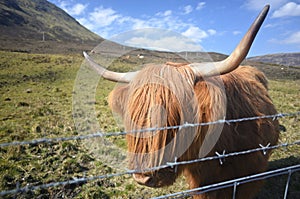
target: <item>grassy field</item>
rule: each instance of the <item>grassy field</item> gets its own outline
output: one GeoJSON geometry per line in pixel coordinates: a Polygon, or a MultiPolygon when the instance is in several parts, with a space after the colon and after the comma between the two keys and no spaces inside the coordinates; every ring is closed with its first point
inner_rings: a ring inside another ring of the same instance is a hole
{"type": "MultiPolygon", "coordinates": [[[[81,55],[49,55],[6,52],[0,52],[0,105],[1,109],[0,116],[0,143],[37,139],[45,137],[53,138],[74,136],[80,134],[75,127],[73,117],[73,107],[74,83],[76,79],[77,73],[81,66],[83,59],[81,55]]],[[[41,184],[75,179],[81,177],[87,177],[118,172],[113,166],[107,164],[92,151],[84,141],[69,141],[54,143],[4,147],[0,148],[0,191],[14,189],[18,186],[23,187],[27,185],[35,186],[41,184]]],[[[57,187],[4,196],[4,198],[64,198],[135,198],[142,197],[146,198],[183,190],[188,188],[183,179],[179,179],[174,186],[160,189],[152,189],[137,185],[128,174],[123,176],[96,180],[86,183],[81,183],[74,185],[57,186],[57,187]]],[[[273,66],[266,72],[270,80],[270,93],[279,112],[286,113],[300,111],[300,80],[286,76],[278,77],[280,66],[273,66]],[[276,78],[271,78],[275,71],[277,75],[276,78]]],[[[117,125],[107,105],[107,98],[108,94],[116,84],[101,79],[96,90],[95,101],[91,102],[96,106],[96,116],[102,130],[106,132],[118,131],[117,125]]],[[[300,163],[299,145],[274,151],[271,159],[270,168],[279,168],[300,163]]],[[[280,142],[292,142],[300,139],[299,116],[279,119],[287,130],[281,133],[280,142]]],[[[259,198],[282,198],[287,176],[269,179],[259,198]]],[[[290,198],[299,197],[300,193],[300,172],[293,174],[290,185],[290,198]]],[[[111,137],[109,141],[114,143],[121,148],[125,148],[124,139],[111,137]]],[[[139,65],[140,61],[135,58],[133,63],[139,65]]],[[[118,60],[116,64],[123,63],[118,60]]],[[[295,77],[295,70],[292,77],[295,77]]],[[[120,166],[124,168],[125,164],[120,166]]]]}

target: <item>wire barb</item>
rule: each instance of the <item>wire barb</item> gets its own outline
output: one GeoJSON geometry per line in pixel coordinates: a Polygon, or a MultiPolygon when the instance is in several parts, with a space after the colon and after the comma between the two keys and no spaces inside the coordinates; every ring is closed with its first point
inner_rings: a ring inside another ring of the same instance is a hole
{"type": "MultiPolygon", "coordinates": [[[[175,156],[174,161],[175,165],[177,162],[177,157],[175,156]]],[[[177,173],[178,165],[176,165],[175,168],[175,173],[177,173]]]]}
{"type": "Polygon", "coordinates": [[[258,145],[262,148],[263,155],[266,155],[267,153],[267,149],[269,148],[270,144],[269,142],[266,146],[264,146],[261,144],[258,145]]]}
{"type": "Polygon", "coordinates": [[[220,154],[217,152],[214,153],[218,156],[218,158],[221,166],[222,164],[223,166],[223,162],[225,161],[225,150],[223,150],[222,154],[220,154]]]}

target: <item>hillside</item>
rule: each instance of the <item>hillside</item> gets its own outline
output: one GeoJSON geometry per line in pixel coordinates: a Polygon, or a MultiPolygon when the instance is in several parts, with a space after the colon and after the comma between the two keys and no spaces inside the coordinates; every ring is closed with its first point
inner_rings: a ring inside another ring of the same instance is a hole
{"type": "Polygon", "coordinates": [[[296,66],[300,67],[300,53],[281,53],[277,54],[271,54],[260,56],[252,57],[247,60],[253,61],[267,63],[271,63],[286,66],[296,66]]]}
{"type": "Polygon", "coordinates": [[[90,31],[81,25],[73,18],[64,11],[46,0],[0,0],[0,34],[1,50],[21,51],[43,53],[77,52],[87,49],[91,49],[104,39],[90,31]]]}

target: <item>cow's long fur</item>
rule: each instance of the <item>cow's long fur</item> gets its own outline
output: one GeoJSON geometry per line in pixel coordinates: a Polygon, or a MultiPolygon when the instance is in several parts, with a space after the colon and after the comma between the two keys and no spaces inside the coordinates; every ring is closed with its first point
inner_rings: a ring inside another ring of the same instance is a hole
{"type": "MultiPolygon", "coordinates": [[[[273,114],[277,113],[268,94],[267,81],[263,73],[252,67],[242,65],[232,72],[221,76],[203,79],[195,76],[192,71],[187,65],[167,64],[163,65],[148,65],[140,72],[139,76],[128,85],[118,87],[112,91],[109,97],[109,104],[113,111],[119,113],[123,118],[126,131],[155,127],[173,126],[187,123],[198,123],[214,121],[220,119],[232,119],[273,114]]],[[[279,133],[278,122],[271,119],[256,120],[230,124],[205,126],[192,128],[173,129],[142,133],[135,133],[127,135],[130,168],[137,169],[143,169],[161,165],[178,157],[178,161],[196,159],[200,157],[215,155],[215,152],[226,153],[256,148],[261,144],[265,146],[269,143],[273,145],[277,143],[279,133]]],[[[261,151],[247,155],[242,155],[226,159],[222,166],[217,160],[179,166],[176,171],[164,169],[150,173],[156,177],[156,186],[171,185],[181,173],[185,175],[191,189],[201,186],[265,171],[270,153],[264,156],[261,151]]],[[[261,182],[253,182],[238,187],[237,198],[253,198],[261,186],[261,182]]],[[[195,198],[232,198],[232,189],[226,189],[195,196],[195,198]]]]}

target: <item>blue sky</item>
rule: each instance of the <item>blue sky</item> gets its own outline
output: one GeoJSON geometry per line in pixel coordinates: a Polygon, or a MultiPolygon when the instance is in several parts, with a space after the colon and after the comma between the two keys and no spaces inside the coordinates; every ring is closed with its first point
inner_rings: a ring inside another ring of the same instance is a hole
{"type": "MultiPolygon", "coordinates": [[[[172,35],[156,37],[151,36],[147,37],[141,35],[130,38],[131,44],[138,43],[142,46],[148,47],[152,45],[176,51],[195,50],[213,51],[228,54],[233,50],[255,18],[265,4],[270,4],[271,8],[269,14],[255,40],[250,51],[249,56],[288,52],[300,52],[300,0],[234,0],[221,1],[189,0],[154,0],[150,1],[132,0],[128,1],[112,0],[47,0],[63,9],[83,25],[103,38],[110,39],[118,38],[119,35],[124,36],[126,32],[132,33],[141,30],[151,30],[151,34],[164,33],[170,31],[177,34],[172,35]],[[182,35],[194,43],[182,41],[178,35],[182,35]]],[[[129,44],[129,39],[125,43],[129,44]]]]}

